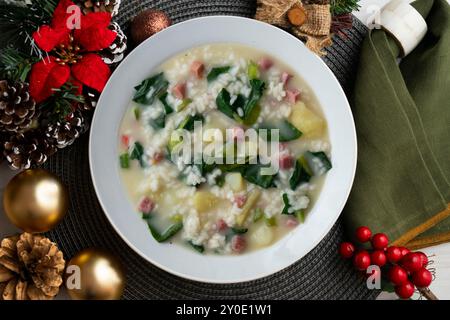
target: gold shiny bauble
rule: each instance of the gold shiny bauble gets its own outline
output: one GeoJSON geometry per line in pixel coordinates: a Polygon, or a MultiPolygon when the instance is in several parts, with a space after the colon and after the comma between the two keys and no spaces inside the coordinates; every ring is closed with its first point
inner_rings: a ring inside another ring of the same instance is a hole
{"type": "Polygon", "coordinates": [[[55,227],[65,215],[68,209],[68,193],[66,188],[58,177],[42,169],[31,169],[22,172],[15,176],[6,186],[3,197],[3,202],[4,210],[7,216],[14,225],[23,230],[30,233],[38,233],[45,232],[55,227]]]}
{"type": "Polygon", "coordinates": [[[93,248],[89,248],[80,252],[69,261],[66,268],[74,272],[69,275],[66,280],[67,289],[72,299],[79,300],[115,300],[121,298],[125,284],[125,274],[121,263],[113,256],[104,250],[93,248]],[[74,282],[69,278],[77,275],[77,268],[79,271],[79,288],[72,288],[74,282]],[[72,266],[77,266],[74,271],[72,266]]]}
{"type": "Polygon", "coordinates": [[[162,11],[153,9],[149,9],[140,13],[132,20],[131,25],[131,34],[132,38],[136,45],[139,44],[151,36],[162,30],[166,28],[172,24],[171,19],[162,11]]]}

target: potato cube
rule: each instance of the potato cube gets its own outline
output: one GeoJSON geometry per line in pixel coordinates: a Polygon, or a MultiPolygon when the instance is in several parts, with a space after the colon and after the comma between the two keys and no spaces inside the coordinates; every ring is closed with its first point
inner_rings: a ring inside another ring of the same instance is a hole
{"type": "Polygon", "coordinates": [[[290,122],[298,129],[302,132],[304,136],[309,137],[319,136],[322,134],[325,127],[325,123],[323,119],[312,111],[306,107],[306,106],[303,102],[299,102],[293,106],[292,111],[290,118],[290,122]]]}
{"type": "Polygon", "coordinates": [[[208,211],[212,209],[216,205],[218,200],[216,196],[213,194],[207,191],[197,191],[194,196],[194,206],[196,210],[200,213],[203,213],[208,211]]]}
{"type": "Polygon", "coordinates": [[[242,191],[243,190],[245,186],[245,182],[244,182],[242,177],[240,173],[228,173],[225,177],[225,182],[233,191],[238,192],[242,191]]]}
{"type": "Polygon", "coordinates": [[[273,228],[267,226],[267,225],[263,224],[259,224],[251,233],[250,236],[250,240],[252,244],[256,247],[263,247],[267,246],[271,244],[274,238],[274,235],[273,228]]]}

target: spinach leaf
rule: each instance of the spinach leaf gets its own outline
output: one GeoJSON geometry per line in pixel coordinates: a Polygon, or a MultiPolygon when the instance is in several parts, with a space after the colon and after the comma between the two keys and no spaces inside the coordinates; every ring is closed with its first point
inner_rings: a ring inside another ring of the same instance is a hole
{"type": "MultiPolygon", "coordinates": [[[[164,94],[159,97],[158,98],[162,105],[163,109],[159,116],[155,119],[151,119],[149,123],[155,129],[160,129],[165,127],[165,120],[167,116],[168,115],[173,112],[173,109],[167,101],[167,98],[168,94],[166,91],[164,94]]],[[[150,106],[153,107],[155,106],[150,106]]]]}
{"type": "Polygon", "coordinates": [[[155,129],[160,129],[165,127],[165,122],[166,116],[165,112],[161,112],[159,116],[157,118],[153,119],[150,120],[150,125],[155,129]]]}
{"type": "Polygon", "coordinates": [[[143,81],[139,85],[135,87],[136,91],[132,101],[145,105],[151,105],[155,99],[161,97],[167,90],[169,83],[165,78],[164,73],[160,73],[156,75],[143,81]]]}
{"type": "Polygon", "coordinates": [[[245,179],[249,182],[257,185],[265,189],[269,188],[274,186],[274,179],[276,175],[262,175],[261,173],[261,169],[268,166],[264,165],[258,164],[250,164],[252,165],[247,165],[242,175],[244,179],[245,179]]]}
{"type": "Polygon", "coordinates": [[[302,209],[293,212],[289,212],[289,209],[291,206],[289,202],[289,199],[286,193],[284,193],[282,197],[284,205],[284,207],[282,211],[282,214],[288,215],[295,216],[299,222],[304,222],[305,220],[305,211],[302,209]]]}
{"type": "Polygon", "coordinates": [[[290,205],[288,196],[285,192],[282,196],[283,204],[284,202],[284,207],[282,211],[282,214],[291,215],[293,214],[291,213],[289,213],[289,209],[291,205],[290,205]]]}
{"type": "Polygon", "coordinates": [[[260,107],[256,108],[256,106],[259,106],[258,103],[262,96],[265,88],[265,84],[262,80],[256,79],[251,79],[250,81],[251,91],[247,101],[244,107],[244,123],[247,125],[252,125],[255,123],[259,116],[260,111],[260,107]]]}
{"type": "Polygon", "coordinates": [[[137,142],[134,143],[132,150],[130,154],[130,160],[138,160],[142,168],[146,167],[143,157],[144,153],[144,149],[141,143],[137,141],[137,142]]]}
{"type": "Polygon", "coordinates": [[[157,242],[164,242],[171,238],[176,234],[183,228],[183,224],[182,222],[178,222],[173,224],[166,229],[163,233],[160,233],[157,228],[155,228],[147,219],[147,224],[152,235],[157,242]]]}
{"type": "Polygon", "coordinates": [[[304,156],[309,167],[314,174],[315,175],[319,176],[324,174],[332,168],[332,166],[331,162],[325,153],[321,151],[322,152],[313,152],[307,151],[304,156]]]}
{"type": "Polygon", "coordinates": [[[231,230],[233,233],[234,234],[243,234],[247,233],[248,229],[249,228],[236,227],[232,227],[231,230]]]}
{"type": "Polygon", "coordinates": [[[167,102],[167,99],[168,93],[166,92],[160,96],[159,99],[162,104],[163,104],[165,112],[166,115],[170,114],[174,111],[171,105],[167,102]]]}
{"type": "Polygon", "coordinates": [[[177,128],[178,129],[184,129],[189,131],[193,131],[194,130],[194,126],[196,121],[200,121],[203,123],[205,119],[204,119],[203,115],[197,114],[193,116],[189,115],[181,122],[177,128]]]}
{"type": "Polygon", "coordinates": [[[295,161],[295,166],[294,171],[289,181],[290,187],[293,191],[297,188],[300,183],[305,182],[309,182],[309,181],[311,177],[304,168],[299,160],[295,161]]]}
{"type": "Polygon", "coordinates": [[[188,244],[195,250],[200,253],[203,253],[205,249],[203,245],[199,245],[195,244],[191,241],[188,241],[188,244]]]}
{"type": "Polygon", "coordinates": [[[219,112],[220,111],[229,117],[232,118],[234,117],[235,111],[232,106],[230,102],[231,98],[229,92],[224,88],[223,88],[218,95],[216,99],[216,104],[218,108],[219,112]]]}
{"type": "Polygon", "coordinates": [[[152,235],[157,242],[165,242],[179,232],[183,227],[183,222],[179,221],[175,223],[170,226],[162,233],[160,233],[158,229],[151,223],[151,220],[153,216],[152,214],[143,214],[141,219],[145,220],[152,235]]]}
{"type": "Polygon", "coordinates": [[[271,132],[272,129],[279,129],[279,142],[286,142],[294,140],[299,138],[302,136],[302,132],[297,129],[296,127],[286,120],[282,121],[276,125],[268,123],[265,123],[259,126],[259,129],[267,129],[267,141],[272,141],[271,132]]]}
{"type": "Polygon", "coordinates": [[[232,68],[229,66],[224,66],[220,67],[216,67],[211,69],[207,76],[207,81],[210,82],[211,82],[215,80],[222,74],[227,72],[232,68]]]}
{"type": "Polygon", "coordinates": [[[139,107],[135,107],[133,110],[133,112],[135,119],[139,121],[141,116],[141,109],[139,107]]]}
{"type": "Polygon", "coordinates": [[[125,154],[120,155],[119,161],[120,159],[120,165],[122,169],[126,169],[130,167],[129,160],[130,160],[129,158],[129,154],[127,153],[123,153],[125,154]]]}

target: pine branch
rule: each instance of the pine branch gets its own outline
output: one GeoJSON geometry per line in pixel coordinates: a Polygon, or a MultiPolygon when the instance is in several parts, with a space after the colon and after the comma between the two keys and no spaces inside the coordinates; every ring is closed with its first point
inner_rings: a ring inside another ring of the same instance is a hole
{"type": "Polygon", "coordinates": [[[9,47],[0,51],[0,77],[3,79],[7,79],[14,82],[25,82],[31,69],[33,63],[37,62],[39,59],[25,54],[13,48],[9,47]]]}
{"type": "Polygon", "coordinates": [[[3,47],[12,46],[16,48],[20,48],[24,51],[28,50],[28,51],[32,52],[37,50],[31,36],[33,32],[37,30],[41,25],[50,23],[52,16],[57,4],[57,0],[31,0],[31,2],[20,2],[16,1],[12,3],[10,1],[0,0],[0,30],[3,30],[0,34],[0,46],[3,47]]]}
{"type": "Polygon", "coordinates": [[[54,93],[52,96],[42,103],[40,107],[42,111],[50,112],[51,116],[50,116],[49,120],[53,122],[66,118],[68,115],[74,111],[74,106],[77,104],[82,104],[86,102],[83,96],[78,94],[77,91],[78,87],[68,83],[57,89],[53,89],[54,93]]]}
{"type": "Polygon", "coordinates": [[[331,0],[330,3],[331,9],[331,13],[334,15],[339,15],[349,13],[353,12],[351,11],[359,10],[360,6],[358,2],[360,1],[358,0],[331,0]]]}

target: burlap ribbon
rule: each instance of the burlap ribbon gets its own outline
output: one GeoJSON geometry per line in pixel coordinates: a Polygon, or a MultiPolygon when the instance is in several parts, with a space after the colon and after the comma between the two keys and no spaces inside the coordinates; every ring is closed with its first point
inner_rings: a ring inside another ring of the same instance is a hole
{"type": "Polygon", "coordinates": [[[332,44],[330,32],[331,20],[330,5],[328,1],[275,0],[258,0],[258,4],[255,19],[272,24],[290,31],[297,37],[306,42],[307,47],[314,52],[320,55],[325,55],[323,48],[332,44]],[[288,18],[288,12],[295,7],[301,7],[306,13],[306,20],[301,26],[296,26],[291,24],[288,18]]]}

